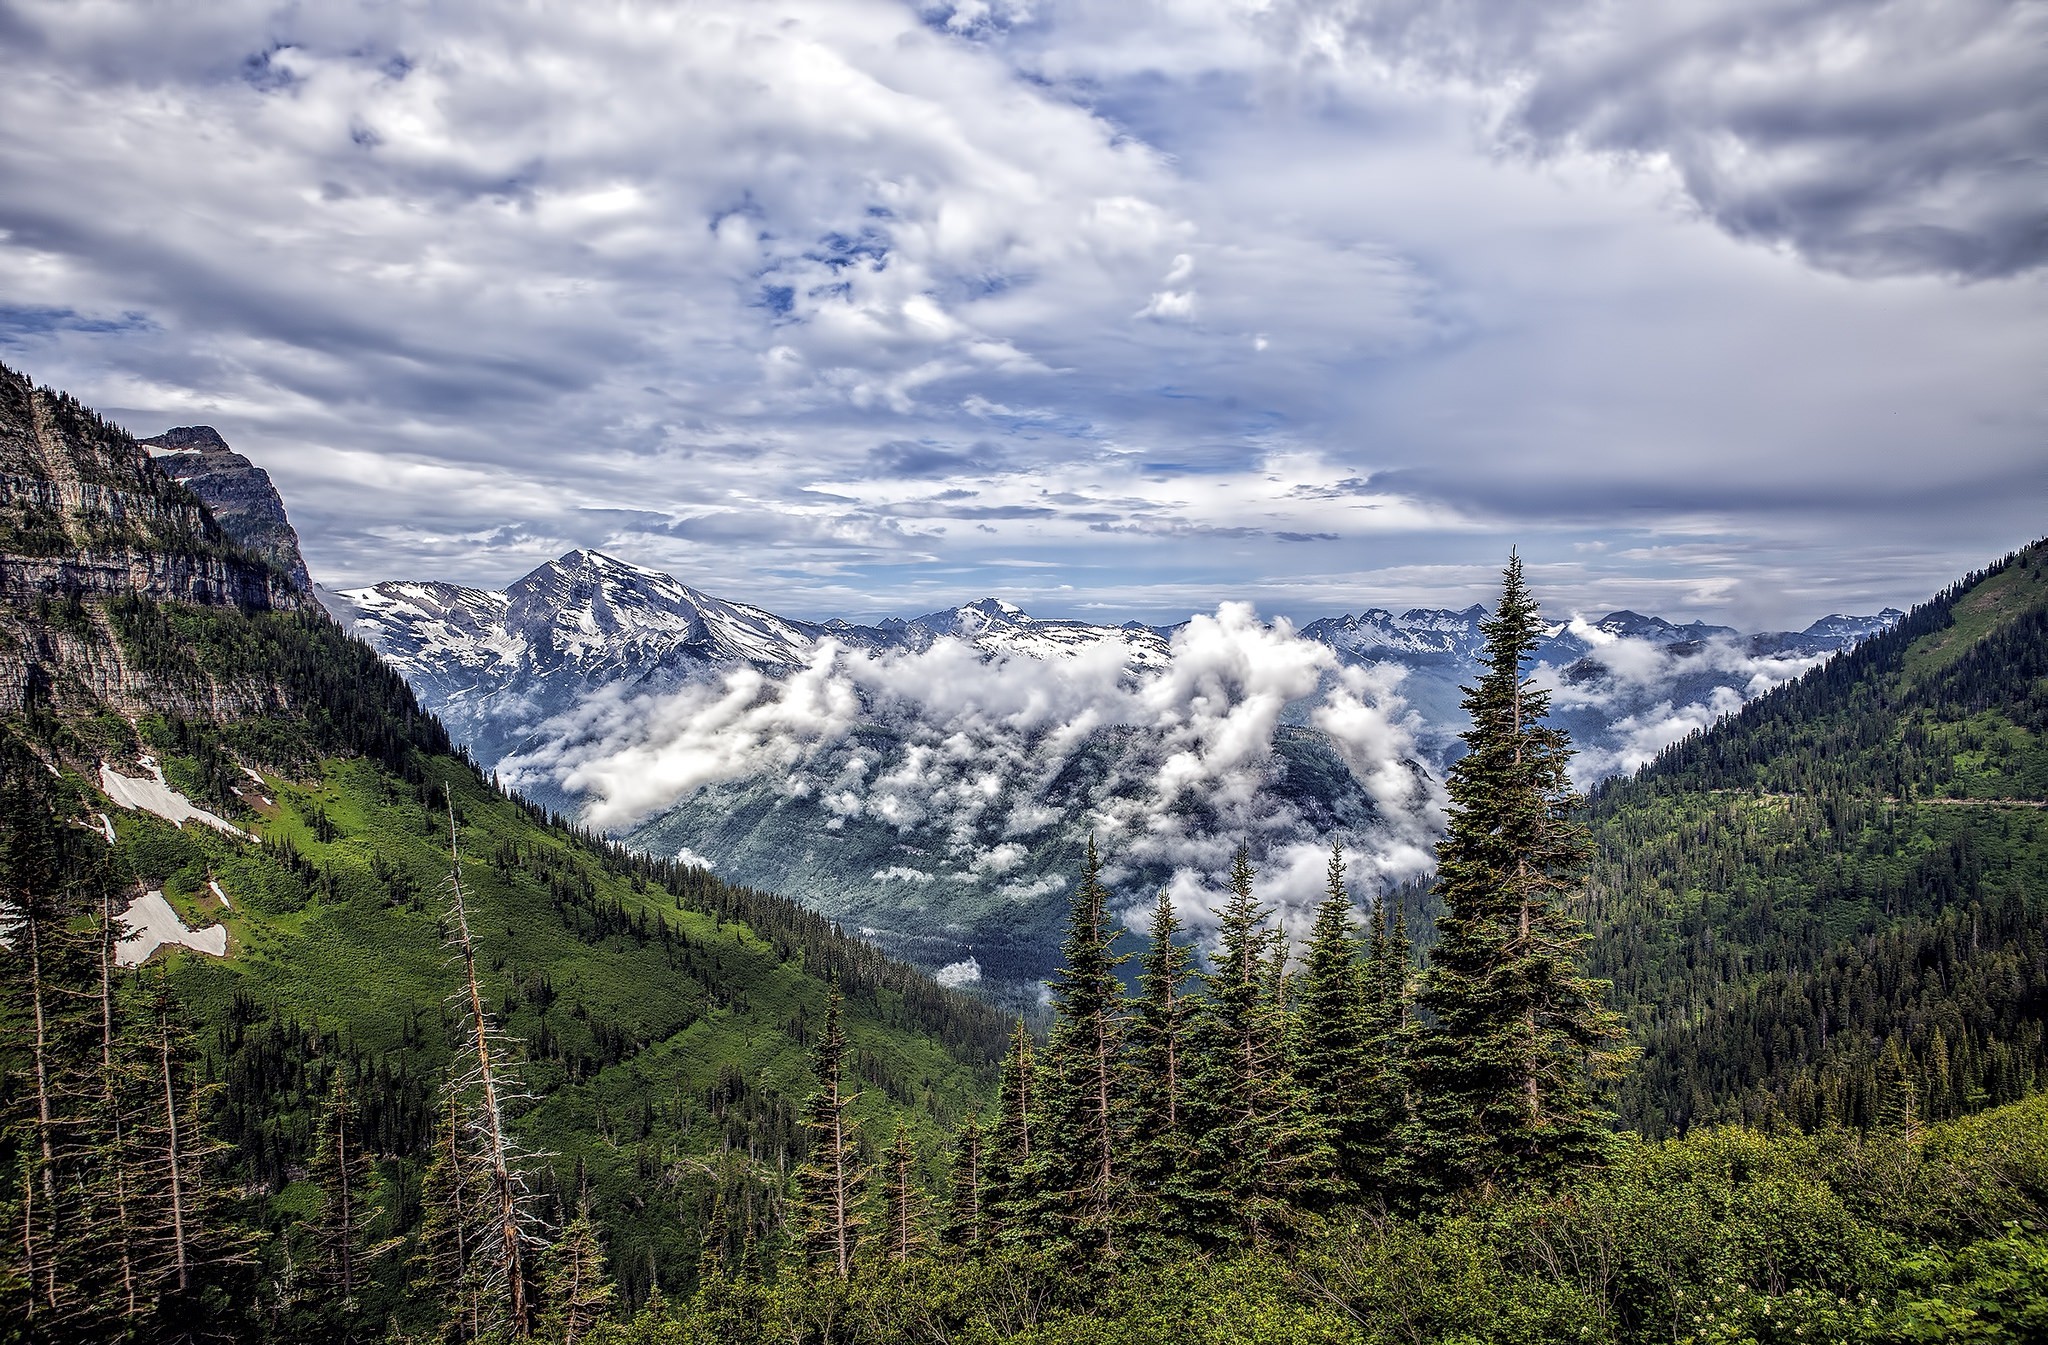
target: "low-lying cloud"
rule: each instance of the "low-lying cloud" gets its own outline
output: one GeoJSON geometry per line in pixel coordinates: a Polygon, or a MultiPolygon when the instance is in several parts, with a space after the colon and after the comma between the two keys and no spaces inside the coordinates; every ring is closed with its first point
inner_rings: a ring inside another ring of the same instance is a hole
{"type": "Polygon", "coordinates": [[[1054,660],[984,655],[952,637],[921,651],[860,652],[828,640],[794,673],[779,681],[746,667],[654,695],[607,688],[540,730],[541,746],[503,764],[502,773],[514,787],[546,784],[586,798],[586,822],[622,830],[715,783],[772,778],[785,795],[816,800],[832,829],[858,819],[895,828],[912,854],[872,875],[872,881],[911,890],[946,882],[999,880],[1003,899],[1031,902],[1065,887],[1065,875],[1030,872],[1025,857],[1053,828],[1076,827],[1099,837],[1113,880],[1167,870],[1183,913],[1200,929],[1237,841],[1249,840],[1267,872],[1261,894],[1299,925],[1319,894],[1330,841],[1343,839],[1366,890],[1425,872],[1445,816],[1441,787],[1417,762],[1419,723],[1398,693],[1401,669],[1341,667],[1329,647],[1298,636],[1287,621],[1263,622],[1248,603],[1226,603],[1177,631],[1164,667],[1132,670],[1115,644],[1054,660]],[[1371,802],[1337,830],[1274,789],[1285,767],[1274,748],[1288,707],[1303,705],[1371,802]]]}

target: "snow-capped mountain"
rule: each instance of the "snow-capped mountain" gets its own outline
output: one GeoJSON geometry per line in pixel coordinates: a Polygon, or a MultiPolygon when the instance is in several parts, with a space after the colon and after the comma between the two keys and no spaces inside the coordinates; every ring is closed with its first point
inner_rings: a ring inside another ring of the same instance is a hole
{"type": "MultiPolygon", "coordinates": [[[[1313,904],[1328,840],[1342,838],[1367,887],[1420,873],[1442,816],[1438,779],[1463,723],[1459,689],[1474,674],[1486,609],[1369,609],[1293,627],[1262,621],[1243,603],[1169,627],[1042,619],[993,596],[904,621],[795,621],[592,551],[570,552],[498,592],[406,581],[321,596],[394,664],[478,759],[530,795],[659,852],[715,863],[724,874],[798,896],[931,968],[973,966],[1000,994],[1030,995],[1050,958],[1066,875],[1091,832],[1112,852],[1112,875],[1134,890],[1188,890],[1193,908],[1239,836],[1250,838],[1283,912],[1313,904]]],[[[1899,618],[1830,615],[1801,632],[1756,633],[1623,611],[1552,623],[1534,674],[1552,689],[1553,719],[1573,732],[1582,782],[1632,768],[1671,742],[1899,618]]]]}

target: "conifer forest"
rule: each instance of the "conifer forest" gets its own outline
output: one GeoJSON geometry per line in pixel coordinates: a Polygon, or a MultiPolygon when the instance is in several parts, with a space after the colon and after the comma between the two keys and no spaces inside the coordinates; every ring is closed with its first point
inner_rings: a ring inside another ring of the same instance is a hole
{"type": "Polygon", "coordinates": [[[79,717],[33,697],[4,736],[7,1330],[16,1340],[897,1341],[2029,1340],[2048,1332],[2044,877],[2041,792],[2043,547],[1961,582],[1897,627],[1586,800],[1570,786],[1571,745],[1527,675],[1538,605],[1512,558],[1490,615],[1434,882],[1361,907],[1338,845],[1306,939],[1282,934],[1243,845],[1205,939],[1158,893],[1141,938],[1121,919],[1093,842],[1075,879],[1045,1014],[1015,1020],[907,970],[791,903],[633,852],[510,798],[465,762],[395,680],[316,618],[132,600],[42,609],[51,626],[103,630],[163,688],[208,676],[267,688],[269,716],[79,717]],[[179,955],[126,966],[119,910],[142,878],[182,893],[222,892],[321,951],[287,957],[252,928],[250,967],[179,955]],[[136,733],[199,801],[264,825],[264,843],[106,809],[54,761],[136,733]],[[1965,649],[1939,643],[1971,619],[1987,631],[1965,649]]]}

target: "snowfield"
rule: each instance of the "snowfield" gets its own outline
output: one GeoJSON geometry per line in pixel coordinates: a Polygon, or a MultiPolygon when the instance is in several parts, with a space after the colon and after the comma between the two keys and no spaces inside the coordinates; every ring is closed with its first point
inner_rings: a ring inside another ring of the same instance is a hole
{"type": "Polygon", "coordinates": [[[116,961],[124,967],[139,966],[164,945],[177,945],[216,957],[226,957],[227,931],[224,925],[217,924],[198,930],[188,928],[160,890],[152,890],[134,899],[119,920],[132,933],[116,945],[116,961]]]}
{"type": "Polygon", "coordinates": [[[199,822],[241,839],[250,840],[258,839],[216,814],[196,806],[190,799],[167,785],[161,767],[151,757],[143,757],[140,763],[151,775],[141,778],[125,776],[102,764],[100,772],[100,789],[115,804],[127,810],[151,813],[181,827],[188,821],[199,822]]]}

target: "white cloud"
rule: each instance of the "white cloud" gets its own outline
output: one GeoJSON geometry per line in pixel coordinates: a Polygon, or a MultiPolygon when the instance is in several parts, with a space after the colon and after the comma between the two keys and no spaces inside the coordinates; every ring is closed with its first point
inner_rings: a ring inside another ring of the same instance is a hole
{"type": "MultiPolygon", "coordinates": [[[[1342,828],[1362,881],[1400,880],[1425,870],[1444,809],[1440,788],[1415,762],[1418,724],[1399,699],[1398,673],[1385,669],[1339,669],[1329,647],[1297,636],[1288,622],[1263,623],[1248,604],[1226,603],[1177,632],[1163,667],[1127,668],[1117,646],[1095,647],[1070,658],[984,657],[964,642],[944,638],[922,652],[857,653],[828,642],[782,683],[745,668],[656,697],[602,692],[538,733],[543,747],[500,764],[500,774],[514,785],[555,784],[587,797],[586,821],[609,829],[631,825],[709,784],[757,777],[807,780],[837,821],[865,817],[945,851],[944,867],[965,878],[1015,875],[996,890],[1008,900],[1027,901],[1064,889],[1065,875],[1021,873],[1031,838],[1059,824],[1099,835],[1115,876],[1142,868],[1176,872],[1175,891],[1191,895],[1221,879],[1238,838],[1248,838],[1277,874],[1268,896],[1298,918],[1316,899],[1322,872],[1308,861],[1336,838],[1275,789],[1284,765],[1273,746],[1288,707],[1302,705],[1362,784],[1374,810],[1342,828]],[[868,743],[894,743],[879,757],[868,743]]],[[[873,873],[877,882],[930,884],[936,870],[892,864],[873,873]]]]}

